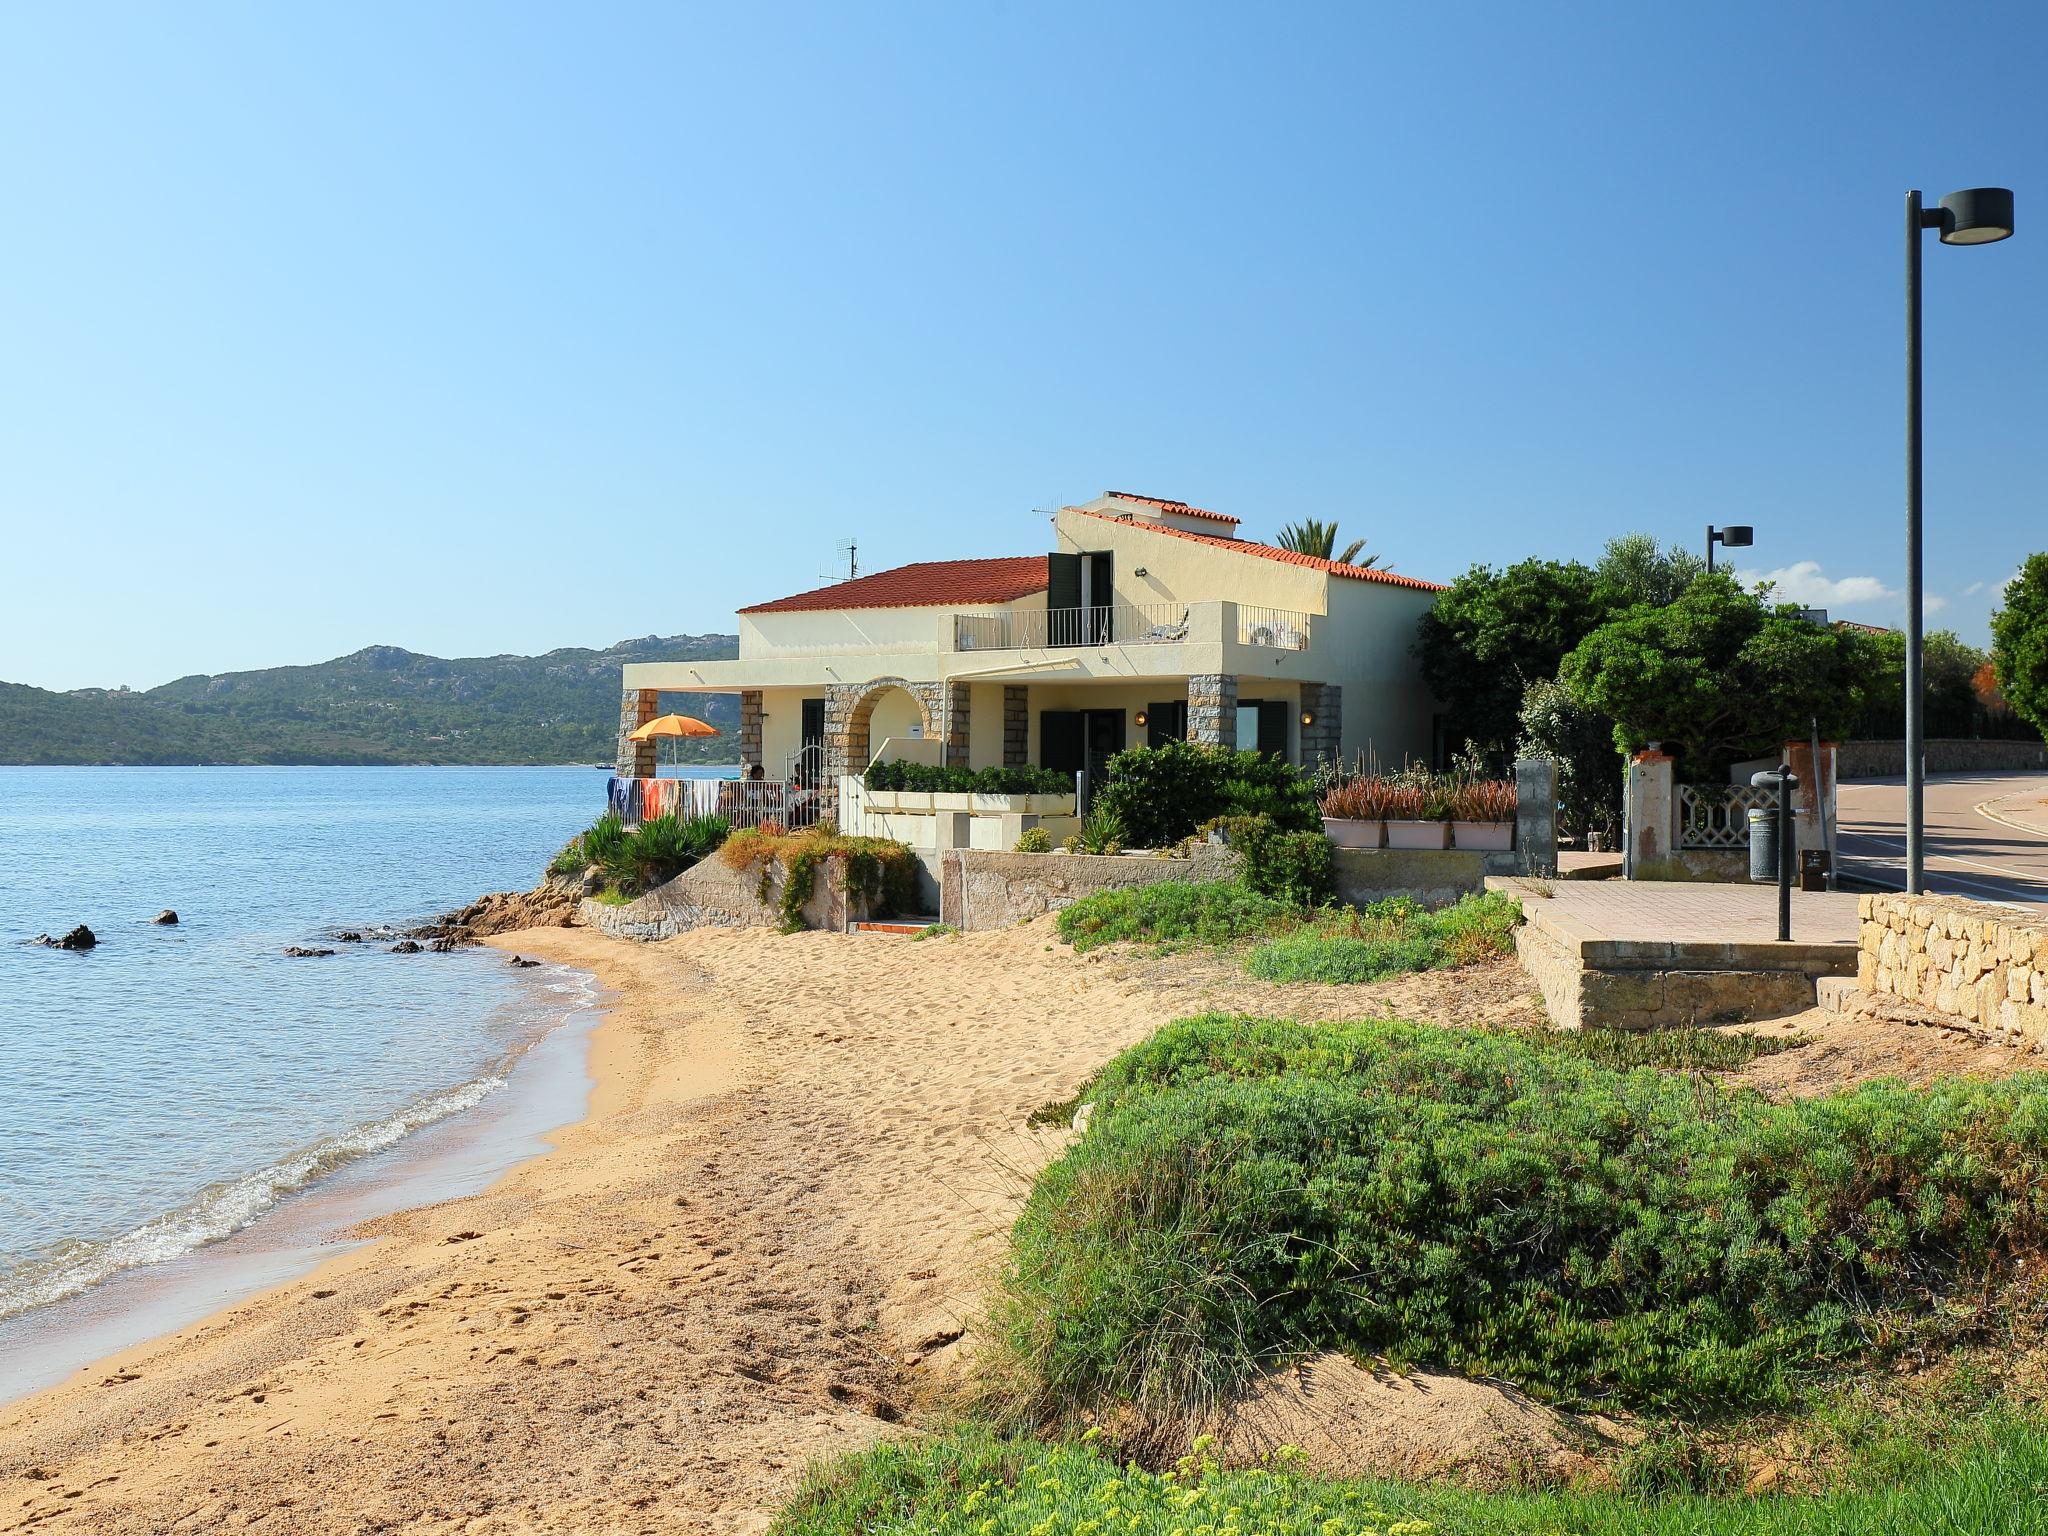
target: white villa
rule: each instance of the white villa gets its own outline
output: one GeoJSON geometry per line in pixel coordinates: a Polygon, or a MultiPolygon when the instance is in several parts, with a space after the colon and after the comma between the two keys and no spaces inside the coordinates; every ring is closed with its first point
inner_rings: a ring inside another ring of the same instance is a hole
{"type": "Polygon", "coordinates": [[[1122,747],[1177,738],[1276,752],[1299,764],[1369,749],[1388,762],[1435,755],[1433,705],[1411,650],[1418,620],[1442,587],[1410,576],[1346,565],[1236,537],[1237,519],[1170,500],[1113,492],[1054,514],[1049,554],[915,563],[739,610],[739,659],[626,665],[618,766],[620,778],[653,776],[654,744],[627,741],[627,733],[654,716],[661,691],[735,692],[742,706],[738,757],[773,781],[818,784],[829,798],[845,776],[858,775],[889,740],[903,756],[976,768],[1031,764],[1059,771],[1094,770],[1122,747]]]}

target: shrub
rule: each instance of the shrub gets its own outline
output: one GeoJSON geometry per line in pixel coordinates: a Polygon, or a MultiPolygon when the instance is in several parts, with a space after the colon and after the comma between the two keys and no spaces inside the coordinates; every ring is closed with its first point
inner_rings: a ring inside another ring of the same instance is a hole
{"type": "Polygon", "coordinates": [[[2002,1284],[2041,1263],[2048,1223],[2048,1073],[1910,1089],[1890,1081],[1784,1105],[1689,1074],[1617,1070],[1538,1038],[1382,1022],[1318,1025],[1214,1016],[1178,1022],[1116,1059],[1096,1082],[1089,1133],[1041,1176],[1017,1225],[1002,1320],[1017,1405],[1048,1416],[1129,1402],[1165,1418],[1201,1408],[1266,1363],[1331,1347],[1518,1382],[1543,1397],[1692,1412],[1788,1403],[1807,1377],[1860,1356],[1912,1351],[1992,1314],[2002,1284]]]}
{"type": "Polygon", "coordinates": [[[1033,766],[989,767],[977,770],[955,765],[934,765],[897,761],[871,763],[863,775],[864,786],[872,790],[1020,795],[1072,793],[1074,786],[1071,776],[1033,766]]]}
{"type": "Polygon", "coordinates": [[[1256,893],[1240,881],[1194,881],[1168,880],[1148,885],[1097,892],[1077,900],[1057,915],[1058,934],[1080,952],[1119,941],[1229,943],[1246,937],[1270,933],[1293,916],[1288,905],[1256,893]]]}
{"type": "Polygon", "coordinates": [[[1235,819],[1229,840],[1242,854],[1242,878],[1254,891],[1305,910],[1319,907],[1335,899],[1334,862],[1330,844],[1318,821],[1313,831],[1281,831],[1267,817],[1261,815],[1235,819]]]}
{"type": "Polygon", "coordinates": [[[1046,853],[1051,851],[1052,843],[1049,832],[1043,826],[1033,826],[1022,831],[1014,847],[1014,852],[1025,853],[1046,853]]]}
{"type": "Polygon", "coordinates": [[[1203,823],[1220,816],[1267,815],[1282,831],[1304,831],[1319,828],[1320,815],[1311,781],[1279,757],[1250,751],[1238,752],[1176,740],[1157,747],[1132,747],[1110,757],[1105,782],[1095,797],[1095,806],[1113,811],[1123,824],[1130,845],[1156,848],[1182,840],[1203,823]]]}
{"type": "Polygon", "coordinates": [[[607,811],[579,839],[586,862],[608,870],[619,864],[621,855],[630,836],[619,815],[607,811]]]}
{"type": "Polygon", "coordinates": [[[1467,964],[1510,951],[1510,934],[1520,915],[1518,904],[1499,892],[1465,898],[1434,913],[1404,899],[1387,900],[1262,945],[1246,959],[1246,971],[1258,979],[1281,982],[1363,983],[1398,974],[1467,964]]]}
{"type": "Polygon", "coordinates": [[[674,877],[717,850],[726,840],[730,829],[728,821],[712,815],[684,818],[665,814],[643,822],[628,842],[626,856],[633,866],[638,884],[644,889],[674,877]]]}

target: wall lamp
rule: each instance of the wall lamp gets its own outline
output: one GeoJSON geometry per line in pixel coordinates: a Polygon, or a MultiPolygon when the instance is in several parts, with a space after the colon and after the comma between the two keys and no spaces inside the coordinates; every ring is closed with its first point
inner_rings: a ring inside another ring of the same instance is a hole
{"type": "Polygon", "coordinates": [[[1140,727],[1146,726],[1148,722],[1148,716],[1146,710],[1140,709],[1135,713],[1134,720],[1135,724],[1140,727]]]}
{"type": "Polygon", "coordinates": [[[1304,726],[1313,726],[1315,717],[1312,711],[1304,710],[1300,717],[1300,723],[1304,726]]]}

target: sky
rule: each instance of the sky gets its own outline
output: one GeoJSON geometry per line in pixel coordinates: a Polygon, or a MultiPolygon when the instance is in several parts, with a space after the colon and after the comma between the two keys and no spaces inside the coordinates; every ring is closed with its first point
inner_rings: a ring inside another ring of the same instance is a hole
{"type": "Polygon", "coordinates": [[[1903,195],[1990,184],[2016,189],[2018,235],[1988,248],[1925,247],[1929,619],[1981,644],[2001,586],[2048,537],[2048,109],[2048,11],[2039,6],[800,4],[0,5],[0,679],[55,688],[157,684],[179,675],[320,660],[374,643],[465,656],[732,628],[735,607],[819,585],[850,537],[865,571],[919,559],[1039,552],[1046,508],[1119,488],[1233,512],[1255,538],[1300,515],[1332,518],[1399,571],[1436,579],[1533,555],[1588,558],[1623,531],[1699,546],[1709,522],[1756,526],[1739,566],[1846,618],[1901,620],[1903,195]]]}

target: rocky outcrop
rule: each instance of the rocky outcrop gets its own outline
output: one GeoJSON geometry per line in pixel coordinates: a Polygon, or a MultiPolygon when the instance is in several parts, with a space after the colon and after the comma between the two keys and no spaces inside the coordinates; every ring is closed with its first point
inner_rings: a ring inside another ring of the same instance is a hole
{"type": "Polygon", "coordinates": [[[489,893],[469,904],[413,931],[412,938],[446,941],[450,947],[475,942],[483,937],[528,928],[573,926],[582,893],[577,883],[550,877],[530,891],[489,893]]]}
{"type": "Polygon", "coordinates": [[[316,958],[332,956],[336,951],[330,948],[295,946],[288,946],[282,952],[285,956],[297,958],[316,958]]]}
{"type": "Polygon", "coordinates": [[[180,921],[178,913],[174,910],[168,908],[161,911],[151,920],[155,925],[166,926],[178,925],[180,921]]]}
{"type": "Polygon", "coordinates": [[[422,952],[422,946],[416,941],[406,938],[391,946],[389,952],[396,954],[416,954],[422,952]]]}
{"type": "Polygon", "coordinates": [[[54,938],[47,934],[38,935],[33,942],[43,946],[78,952],[92,950],[97,944],[97,938],[88,926],[80,924],[60,937],[54,938]]]}

